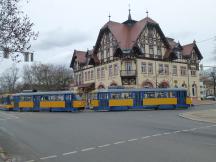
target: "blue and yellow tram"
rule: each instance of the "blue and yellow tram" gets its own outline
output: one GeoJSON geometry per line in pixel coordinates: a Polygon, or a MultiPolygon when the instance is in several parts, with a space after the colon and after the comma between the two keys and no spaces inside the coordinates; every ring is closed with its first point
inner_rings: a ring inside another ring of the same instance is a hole
{"type": "Polygon", "coordinates": [[[146,88],[144,89],[101,89],[96,91],[89,96],[90,98],[90,104],[93,108],[94,110],[99,111],[101,110],[112,111],[143,109],[169,109],[184,108],[188,108],[192,103],[192,102],[191,98],[187,97],[187,90],[183,88],[146,88]]]}
{"type": "Polygon", "coordinates": [[[5,110],[8,111],[13,110],[13,98],[11,94],[3,94],[5,95],[0,95],[0,108],[1,110],[5,110]]]}
{"type": "Polygon", "coordinates": [[[74,93],[70,91],[52,91],[50,92],[42,92],[22,93],[18,93],[13,95],[14,101],[14,106],[13,110],[20,111],[72,111],[83,110],[85,106],[86,102],[82,100],[79,96],[74,93]]]}

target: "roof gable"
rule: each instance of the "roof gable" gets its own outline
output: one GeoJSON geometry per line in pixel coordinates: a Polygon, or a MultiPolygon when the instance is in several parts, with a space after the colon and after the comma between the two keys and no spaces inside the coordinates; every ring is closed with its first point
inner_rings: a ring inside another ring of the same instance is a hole
{"type": "MultiPolygon", "coordinates": [[[[101,29],[98,36],[95,47],[96,47],[95,52],[96,52],[100,42],[100,40],[103,34],[106,30],[109,30],[113,35],[117,41],[118,43],[119,48],[122,50],[128,49],[132,49],[136,42],[139,36],[147,24],[154,24],[158,26],[159,27],[158,23],[148,17],[145,18],[139,21],[134,21],[134,24],[132,25],[128,25],[124,23],[120,23],[112,21],[107,22],[101,29]]],[[[164,34],[163,36],[165,37],[164,34]]]]}
{"type": "Polygon", "coordinates": [[[193,48],[196,52],[197,56],[199,60],[203,59],[203,57],[200,52],[197,46],[195,40],[193,43],[185,45],[181,48],[183,48],[182,52],[183,56],[187,57],[191,57],[192,55],[193,48]]]}
{"type": "Polygon", "coordinates": [[[74,50],[74,51],[71,62],[70,67],[73,67],[75,59],[77,58],[78,63],[81,64],[85,64],[87,60],[86,59],[86,52],[84,51],[80,51],[74,50]]]}

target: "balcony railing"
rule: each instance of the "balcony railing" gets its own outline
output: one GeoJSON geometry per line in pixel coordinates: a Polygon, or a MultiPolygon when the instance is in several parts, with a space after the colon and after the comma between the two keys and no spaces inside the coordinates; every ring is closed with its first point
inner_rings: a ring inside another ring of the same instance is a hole
{"type": "Polygon", "coordinates": [[[121,76],[136,76],[136,70],[121,70],[121,76]]]}

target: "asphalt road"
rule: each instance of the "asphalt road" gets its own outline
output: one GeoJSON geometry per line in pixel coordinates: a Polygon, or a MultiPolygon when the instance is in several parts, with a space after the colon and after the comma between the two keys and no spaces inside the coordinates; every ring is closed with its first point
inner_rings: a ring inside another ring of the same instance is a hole
{"type": "Polygon", "coordinates": [[[178,114],[195,109],[203,109],[216,107],[216,105],[194,108],[191,110],[174,110],[152,111],[136,111],[114,112],[94,112],[72,113],[24,112],[0,112],[0,144],[3,148],[20,162],[38,162],[42,161],[47,162],[138,162],[203,162],[216,162],[216,124],[199,122],[186,119],[179,117],[178,114]]]}

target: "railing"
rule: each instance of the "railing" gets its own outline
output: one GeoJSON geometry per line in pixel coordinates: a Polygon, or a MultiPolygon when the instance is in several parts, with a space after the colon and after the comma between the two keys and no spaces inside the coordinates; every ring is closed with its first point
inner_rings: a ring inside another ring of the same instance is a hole
{"type": "Polygon", "coordinates": [[[121,76],[136,76],[136,70],[121,70],[121,76]]]}

